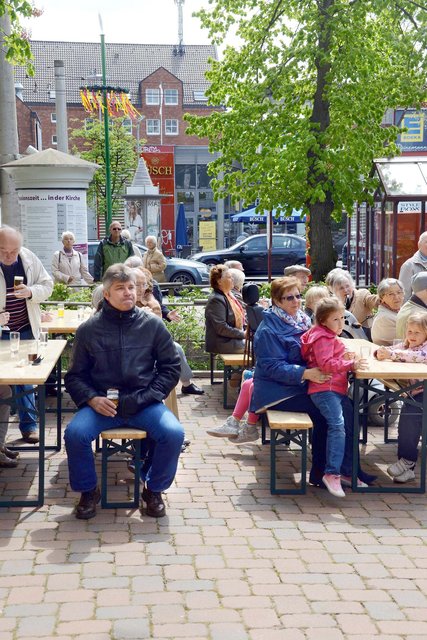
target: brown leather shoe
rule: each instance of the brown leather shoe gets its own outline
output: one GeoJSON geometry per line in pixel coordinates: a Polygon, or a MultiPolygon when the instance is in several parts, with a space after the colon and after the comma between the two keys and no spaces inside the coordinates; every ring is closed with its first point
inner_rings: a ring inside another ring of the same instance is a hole
{"type": "Polygon", "coordinates": [[[38,431],[31,431],[29,432],[22,432],[22,439],[26,442],[30,444],[35,444],[39,443],[39,436],[38,431]]]}
{"type": "Polygon", "coordinates": [[[18,460],[9,458],[4,452],[0,451],[0,467],[3,468],[12,468],[18,466],[18,460]]]}
{"type": "Polygon", "coordinates": [[[1,445],[0,448],[0,452],[3,452],[8,458],[13,459],[18,459],[19,457],[19,451],[13,450],[8,449],[5,445],[1,445]]]}
{"type": "Polygon", "coordinates": [[[99,486],[94,489],[86,492],[82,492],[80,500],[77,506],[76,505],[75,516],[78,519],[89,519],[93,518],[96,514],[96,506],[99,501],[101,496],[99,486]]]}
{"type": "MultiPolygon", "coordinates": [[[[142,501],[146,502],[146,507],[145,511],[146,515],[153,517],[162,517],[166,515],[165,505],[162,498],[161,492],[154,492],[149,489],[145,487],[142,492],[142,501]]],[[[141,503],[141,513],[142,511],[142,505],[141,503]]]]}

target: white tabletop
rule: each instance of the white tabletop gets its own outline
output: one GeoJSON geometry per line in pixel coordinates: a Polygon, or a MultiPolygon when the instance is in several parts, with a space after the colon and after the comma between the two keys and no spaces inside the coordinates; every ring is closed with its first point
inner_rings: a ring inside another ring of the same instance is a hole
{"type": "Polygon", "coordinates": [[[39,365],[33,365],[28,362],[28,353],[35,343],[35,340],[21,340],[18,354],[13,360],[11,356],[9,342],[8,340],[0,340],[0,384],[32,384],[37,385],[44,384],[49,376],[67,344],[67,340],[49,340],[47,346],[38,349],[38,354],[43,358],[39,365]],[[25,362],[24,366],[18,366],[21,361],[25,362]]]}
{"type": "Polygon", "coordinates": [[[360,379],[378,378],[387,379],[412,379],[427,380],[427,364],[421,363],[398,362],[389,360],[378,361],[373,354],[380,346],[361,339],[343,339],[347,349],[361,355],[361,347],[368,347],[370,351],[369,357],[364,356],[368,362],[368,369],[354,372],[355,378],[360,379]]]}
{"type": "Polygon", "coordinates": [[[42,328],[47,329],[49,333],[53,334],[70,333],[72,334],[76,332],[77,328],[92,315],[92,308],[89,314],[86,312],[83,320],[78,319],[78,311],[74,310],[64,309],[64,317],[59,318],[56,311],[51,312],[54,316],[51,321],[46,321],[41,324],[42,328]]]}

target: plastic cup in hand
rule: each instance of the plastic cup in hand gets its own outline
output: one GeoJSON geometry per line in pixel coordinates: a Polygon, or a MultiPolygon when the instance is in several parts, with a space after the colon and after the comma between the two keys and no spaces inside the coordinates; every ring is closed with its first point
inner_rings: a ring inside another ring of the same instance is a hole
{"type": "Polygon", "coordinates": [[[58,314],[58,318],[64,318],[64,305],[65,304],[62,303],[58,304],[57,312],[58,314]]]}
{"type": "Polygon", "coordinates": [[[20,333],[18,332],[10,332],[10,347],[11,357],[13,358],[17,357],[18,353],[19,353],[20,337],[20,333]]]}
{"type": "Polygon", "coordinates": [[[47,347],[48,341],[48,331],[43,329],[40,329],[38,339],[40,348],[43,349],[47,347]]]}
{"type": "Polygon", "coordinates": [[[21,285],[23,284],[24,278],[23,276],[16,276],[15,274],[14,279],[14,289],[16,289],[21,285]]]}
{"type": "Polygon", "coordinates": [[[83,306],[78,306],[77,311],[77,320],[79,321],[83,321],[85,317],[84,308],[83,306]]]}

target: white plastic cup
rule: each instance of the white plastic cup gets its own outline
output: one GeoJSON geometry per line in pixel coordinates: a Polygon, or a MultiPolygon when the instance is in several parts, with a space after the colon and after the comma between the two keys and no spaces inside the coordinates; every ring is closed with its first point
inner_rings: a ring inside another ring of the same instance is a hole
{"type": "Polygon", "coordinates": [[[360,348],[360,355],[362,359],[368,359],[371,355],[371,349],[370,345],[362,345],[360,348]]]}
{"type": "Polygon", "coordinates": [[[18,355],[19,351],[20,339],[20,333],[18,332],[10,332],[10,347],[11,357],[14,358],[18,355]]]}
{"type": "Polygon", "coordinates": [[[47,347],[48,341],[48,331],[44,329],[40,329],[38,339],[40,348],[42,349],[47,347]]]}

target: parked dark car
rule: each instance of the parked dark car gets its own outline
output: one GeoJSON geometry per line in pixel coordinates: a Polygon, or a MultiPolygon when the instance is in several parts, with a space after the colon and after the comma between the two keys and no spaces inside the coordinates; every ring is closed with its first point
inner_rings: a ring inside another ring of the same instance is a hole
{"type": "MultiPolygon", "coordinates": [[[[192,258],[209,266],[223,263],[229,260],[237,260],[242,263],[246,276],[266,276],[268,271],[267,262],[267,237],[264,233],[243,239],[227,249],[197,253],[192,258]]],[[[295,234],[273,234],[272,251],[272,275],[283,275],[284,267],[296,264],[305,264],[306,258],[306,239],[295,234]]]]}
{"type": "MultiPolygon", "coordinates": [[[[169,282],[181,282],[185,285],[194,284],[209,284],[209,273],[207,267],[200,263],[193,260],[174,258],[166,258],[167,262],[165,273],[166,280],[169,282]]],[[[88,241],[88,264],[90,273],[94,275],[94,260],[95,254],[99,245],[99,241],[88,241]]],[[[147,251],[146,246],[136,243],[142,255],[147,251]]]]}

